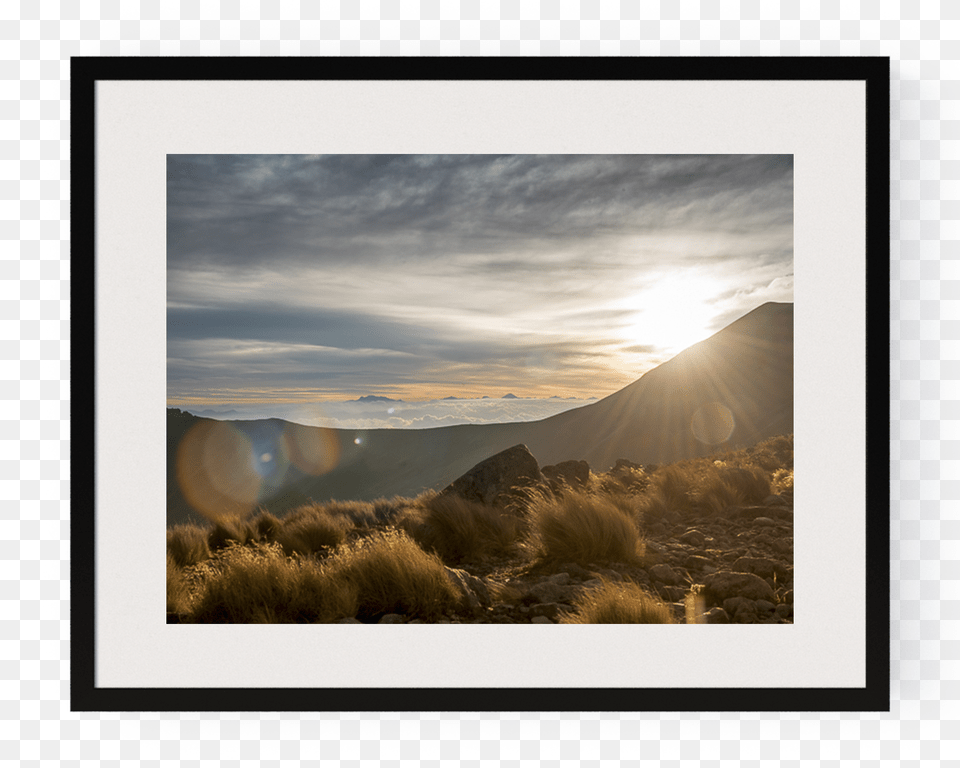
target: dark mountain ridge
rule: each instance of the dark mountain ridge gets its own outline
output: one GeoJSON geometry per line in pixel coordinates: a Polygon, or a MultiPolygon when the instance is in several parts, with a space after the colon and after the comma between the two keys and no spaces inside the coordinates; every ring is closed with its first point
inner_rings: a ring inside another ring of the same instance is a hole
{"type": "Polygon", "coordinates": [[[598,401],[536,422],[452,426],[417,430],[347,430],[307,427],[278,420],[219,422],[168,409],[168,524],[198,518],[198,506],[209,505],[207,511],[242,511],[259,505],[280,513],[309,500],[349,499],[368,500],[396,495],[413,496],[427,489],[444,487],[483,459],[523,442],[542,466],[572,459],[585,460],[597,471],[606,470],[621,458],[642,464],[661,463],[708,454],[720,446],[748,446],[770,436],[793,433],[793,304],[766,303],[639,378],[636,382],[598,401]]]}

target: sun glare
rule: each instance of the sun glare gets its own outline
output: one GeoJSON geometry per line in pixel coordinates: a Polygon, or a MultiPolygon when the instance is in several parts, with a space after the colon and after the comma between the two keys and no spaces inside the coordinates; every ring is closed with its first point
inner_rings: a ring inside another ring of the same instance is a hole
{"type": "Polygon", "coordinates": [[[632,343],[643,345],[653,345],[672,352],[678,352],[710,335],[709,326],[712,316],[708,301],[716,296],[718,289],[713,281],[697,275],[679,275],[663,278],[652,287],[636,295],[630,305],[638,312],[628,329],[629,339],[632,343]]]}

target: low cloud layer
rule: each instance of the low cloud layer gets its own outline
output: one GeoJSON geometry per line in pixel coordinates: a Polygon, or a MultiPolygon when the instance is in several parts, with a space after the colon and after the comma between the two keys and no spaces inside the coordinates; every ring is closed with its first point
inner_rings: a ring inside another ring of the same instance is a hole
{"type": "Polygon", "coordinates": [[[168,157],[168,398],[172,403],[265,400],[338,400],[369,394],[426,399],[453,393],[464,397],[512,391],[529,396],[608,395],[680,350],[766,301],[792,301],[793,167],[791,156],[265,156],[188,155],[168,157]]]}
{"type": "Polygon", "coordinates": [[[300,424],[361,431],[375,429],[418,429],[468,424],[482,424],[540,420],[574,408],[581,407],[594,401],[554,397],[547,399],[506,399],[500,398],[406,402],[366,402],[278,403],[271,404],[249,403],[229,403],[214,407],[185,404],[181,408],[197,415],[223,420],[243,420],[280,418],[300,424]]]}

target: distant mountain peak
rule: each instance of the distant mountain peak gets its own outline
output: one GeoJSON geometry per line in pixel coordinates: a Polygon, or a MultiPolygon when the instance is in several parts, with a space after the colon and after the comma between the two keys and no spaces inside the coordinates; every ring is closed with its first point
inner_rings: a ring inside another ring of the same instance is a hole
{"type": "Polygon", "coordinates": [[[504,395],[501,399],[519,399],[517,396],[511,393],[509,393],[504,395]]]}
{"type": "Polygon", "coordinates": [[[394,399],[383,396],[368,395],[359,397],[355,402],[404,402],[400,399],[394,399]]]}

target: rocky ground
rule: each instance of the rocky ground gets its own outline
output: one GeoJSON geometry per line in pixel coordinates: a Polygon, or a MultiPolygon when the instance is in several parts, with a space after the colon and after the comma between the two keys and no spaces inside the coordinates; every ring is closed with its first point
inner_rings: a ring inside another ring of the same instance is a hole
{"type": "MultiPolygon", "coordinates": [[[[555,623],[562,612],[573,612],[575,599],[583,590],[598,586],[604,581],[633,581],[671,606],[677,623],[753,623],[780,624],[793,622],[793,508],[779,496],[770,496],[762,506],[732,507],[709,517],[685,517],[674,513],[647,524],[644,529],[646,553],[640,566],[617,563],[579,565],[571,562],[547,567],[509,560],[490,560],[449,569],[464,595],[460,611],[448,613],[441,623],[555,623]]],[[[390,613],[380,619],[380,623],[407,623],[405,617],[390,613]]]]}

